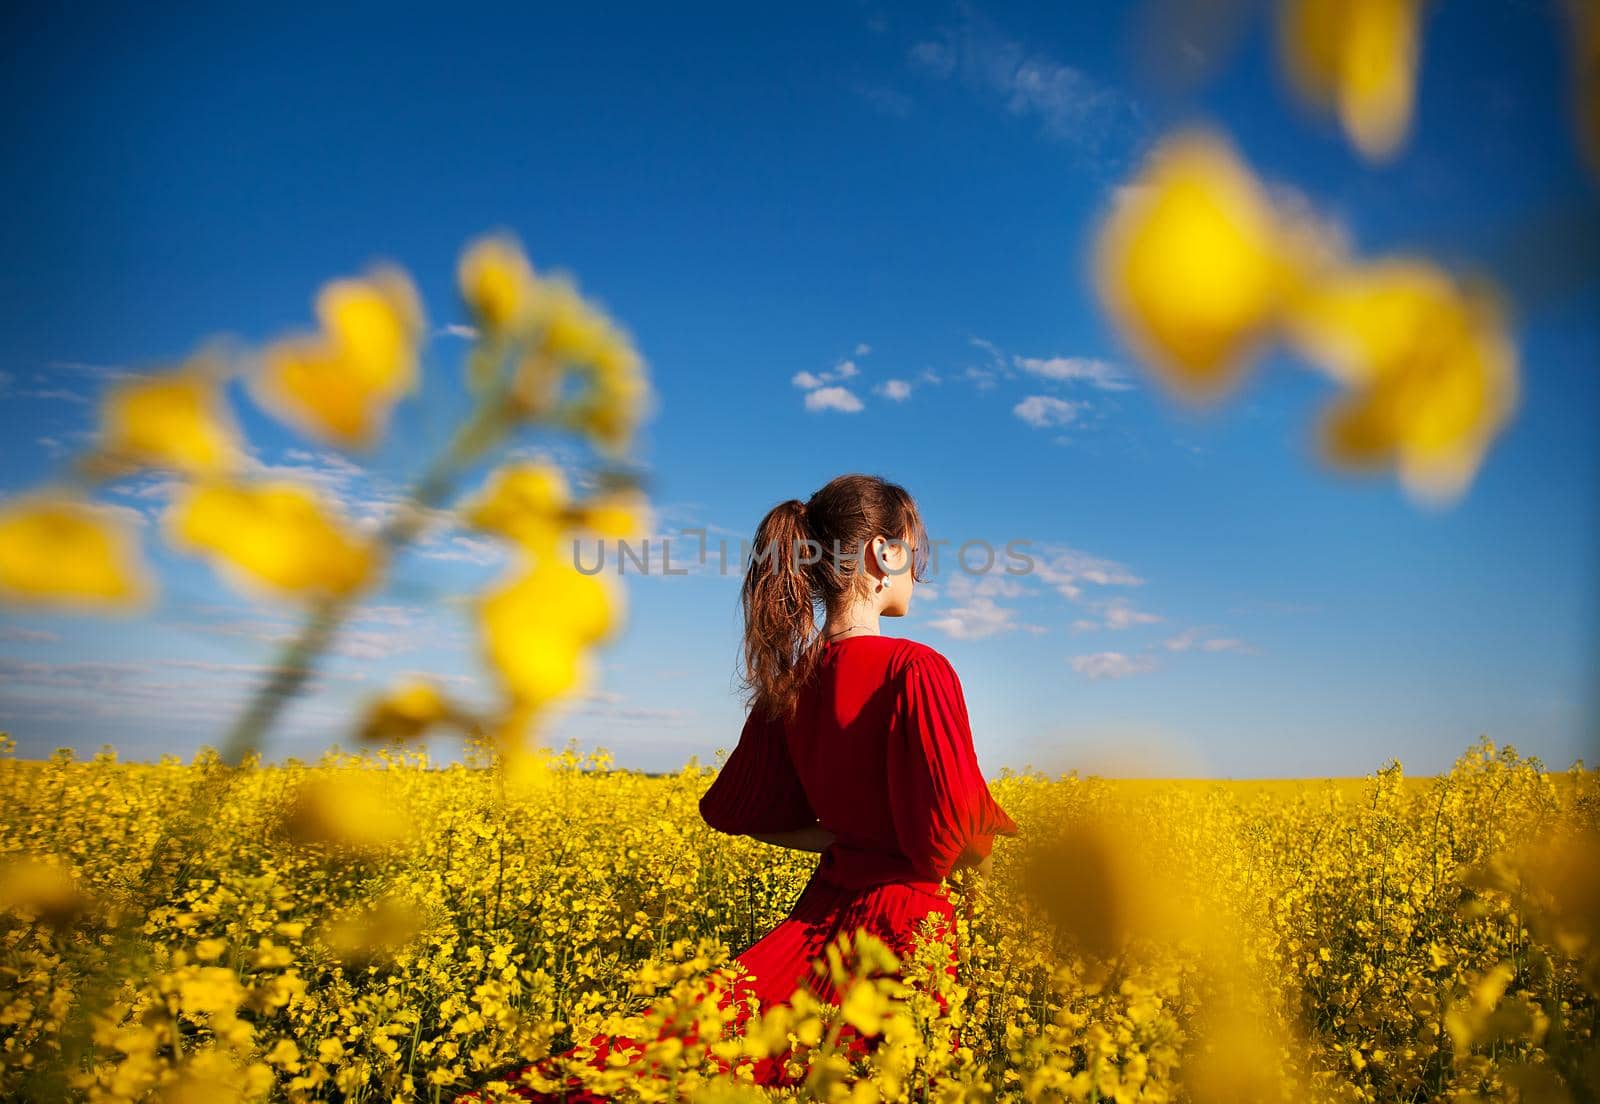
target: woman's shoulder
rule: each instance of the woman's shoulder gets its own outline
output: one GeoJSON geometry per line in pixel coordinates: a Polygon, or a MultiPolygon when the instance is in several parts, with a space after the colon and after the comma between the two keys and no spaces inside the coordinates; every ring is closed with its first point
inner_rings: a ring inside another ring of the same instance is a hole
{"type": "Polygon", "coordinates": [[[954,677],[954,670],[948,659],[938,650],[927,644],[907,638],[885,638],[885,646],[889,651],[888,673],[892,676],[899,676],[915,671],[920,674],[954,677]]]}

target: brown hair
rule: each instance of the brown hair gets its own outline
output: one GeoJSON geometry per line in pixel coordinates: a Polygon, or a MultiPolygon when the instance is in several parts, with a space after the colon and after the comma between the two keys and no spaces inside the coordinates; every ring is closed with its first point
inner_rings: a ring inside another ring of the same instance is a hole
{"type": "Polygon", "coordinates": [[[914,500],[901,486],[872,475],[846,474],[834,478],[805,501],[790,499],[771,509],[759,524],[741,590],[744,624],[741,681],[748,694],[746,704],[774,718],[790,714],[817,656],[821,633],[815,617],[819,610],[824,618],[847,604],[867,586],[862,569],[867,542],[879,535],[912,543],[911,576],[918,581],[925,579],[929,544],[914,500]]]}

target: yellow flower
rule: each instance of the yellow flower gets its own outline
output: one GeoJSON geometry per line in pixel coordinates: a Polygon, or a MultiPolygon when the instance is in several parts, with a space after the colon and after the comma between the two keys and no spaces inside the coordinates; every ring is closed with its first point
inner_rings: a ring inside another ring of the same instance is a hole
{"type": "Polygon", "coordinates": [[[605,337],[590,365],[590,387],[576,400],[573,420],[577,428],[589,436],[601,450],[618,456],[630,445],[639,425],[649,414],[653,397],[644,373],[643,362],[626,337],[614,327],[608,327],[605,337]]]}
{"type": "Polygon", "coordinates": [[[533,269],[519,243],[508,235],[492,235],[476,239],[463,254],[458,267],[458,282],[463,299],[479,323],[493,335],[523,329],[533,319],[537,286],[533,269]]]}
{"type": "Polygon", "coordinates": [[[35,916],[54,927],[65,927],[84,909],[87,902],[70,871],[63,866],[34,859],[23,858],[7,861],[0,868],[0,911],[15,911],[35,916]]]}
{"type": "Polygon", "coordinates": [[[424,325],[420,300],[408,276],[398,269],[380,268],[365,278],[330,281],[317,295],[316,310],[323,331],[315,337],[292,337],[267,347],[254,389],[262,404],[310,434],[346,447],[370,445],[386,424],[392,405],[415,388],[417,380],[417,348],[424,325]]]}
{"type": "Polygon", "coordinates": [[[652,524],[652,514],[648,501],[639,493],[627,491],[617,491],[598,495],[579,504],[574,512],[574,525],[598,537],[625,539],[644,535],[649,532],[652,524]]]}
{"type": "Polygon", "coordinates": [[[1485,287],[1459,288],[1448,275],[1426,262],[1398,259],[1339,271],[1309,286],[1289,310],[1291,336],[1311,359],[1353,390],[1333,405],[1321,421],[1319,443],[1328,462],[1354,469],[1396,465],[1404,487],[1417,499],[1439,503],[1458,497],[1471,482],[1489,446],[1514,413],[1520,391],[1517,356],[1495,294],[1485,287]]]}
{"type": "Polygon", "coordinates": [[[401,950],[423,930],[426,918],[414,902],[395,894],[389,894],[331,919],[317,931],[317,940],[344,962],[358,964],[391,957],[401,950]]]}
{"type": "Polygon", "coordinates": [[[875,1036],[881,1031],[883,1019],[890,1009],[889,1003],[871,980],[862,979],[854,982],[842,1003],[841,1013],[845,1021],[852,1025],[865,1036],[875,1036]]]}
{"type": "Polygon", "coordinates": [[[1095,260],[1097,288],[1102,301],[1132,345],[1178,395],[1195,400],[1216,398],[1233,386],[1257,344],[1273,324],[1284,286],[1292,272],[1275,214],[1264,191],[1223,138],[1200,132],[1185,132],[1167,140],[1155,151],[1137,182],[1126,188],[1098,237],[1095,260]]]}
{"type": "Polygon", "coordinates": [[[44,495],[21,499],[0,506],[0,597],[13,602],[56,604],[117,608],[139,605],[152,589],[138,556],[137,543],[125,524],[109,509],[66,496],[44,495]]]}
{"type": "Polygon", "coordinates": [[[589,673],[588,647],[606,638],[615,628],[621,614],[621,597],[599,576],[583,574],[569,563],[552,556],[541,558],[529,572],[485,596],[479,607],[480,632],[487,657],[514,699],[529,705],[539,706],[587,684],[589,673]]]}
{"type": "Polygon", "coordinates": [[[253,485],[214,483],[190,487],[181,493],[166,517],[167,530],[174,545],[208,556],[233,572],[246,587],[255,584],[289,597],[345,597],[366,585],[376,572],[379,554],[372,541],[354,534],[306,488],[290,482],[253,485]]]}
{"type": "Polygon", "coordinates": [[[237,1009],[246,996],[237,976],[232,969],[224,967],[188,967],[174,978],[179,1006],[185,1013],[204,1014],[237,1009]]]}
{"type": "Polygon", "coordinates": [[[379,853],[407,838],[410,825],[393,789],[370,772],[348,771],[333,775],[319,775],[306,780],[299,787],[281,825],[289,838],[302,842],[327,844],[361,853],[379,853]]]}
{"type": "Polygon", "coordinates": [[[116,383],[108,391],[102,405],[100,449],[110,463],[167,467],[195,475],[214,475],[237,466],[240,456],[235,428],[222,399],[219,378],[202,368],[193,368],[116,383]]]}
{"type": "Polygon", "coordinates": [[[1286,0],[1280,11],[1280,56],[1292,80],[1306,97],[1319,106],[1333,108],[1350,140],[1370,160],[1389,158],[1405,139],[1413,115],[1419,51],[1420,19],[1424,0],[1286,0]]]}
{"type": "Polygon", "coordinates": [[[1593,173],[1600,179],[1600,5],[1590,0],[1567,0],[1565,5],[1571,29],[1572,70],[1572,93],[1576,107],[1579,140],[1593,173]]]}
{"type": "Polygon", "coordinates": [[[466,519],[474,527],[510,538],[536,553],[551,553],[564,530],[570,494],[565,474],[558,466],[542,463],[514,463],[503,466],[492,475],[483,493],[468,507],[466,519]]]}
{"type": "Polygon", "coordinates": [[[576,364],[590,364],[599,354],[607,339],[608,319],[579,293],[569,279],[557,276],[540,282],[537,303],[538,320],[542,327],[542,346],[555,360],[576,364]]]}
{"type": "Polygon", "coordinates": [[[627,449],[638,426],[650,412],[652,396],[645,374],[643,362],[628,336],[599,308],[582,298],[574,286],[562,277],[552,277],[538,283],[535,314],[542,336],[539,344],[526,355],[514,380],[514,393],[525,414],[541,417],[555,407],[567,369],[581,371],[587,383],[562,411],[566,424],[590,437],[601,450],[616,456],[627,449]]]}
{"type": "Polygon", "coordinates": [[[411,679],[401,683],[370,705],[360,731],[360,739],[370,742],[415,740],[431,727],[452,716],[451,706],[434,682],[420,679],[411,679]]]}

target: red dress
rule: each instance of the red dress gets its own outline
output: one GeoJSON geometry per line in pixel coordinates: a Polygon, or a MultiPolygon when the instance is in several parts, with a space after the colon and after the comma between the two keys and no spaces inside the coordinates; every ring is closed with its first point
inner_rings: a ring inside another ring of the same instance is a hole
{"type": "MultiPolygon", "coordinates": [[[[949,972],[954,973],[954,911],[942,881],[965,855],[972,862],[989,854],[996,834],[1016,835],[1018,826],[993,799],[978,767],[961,685],[949,661],[935,649],[909,639],[863,635],[825,643],[812,679],[802,689],[794,719],[787,723],[749,715],[733,752],[698,804],[708,826],[729,834],[768,834],[821,825],[835,836],[787,919],[736,957],[747,970],[734,991],[759,995],[762,1008],[788,1003],[797,987],[807,987],[822,1000],[839,1003],[830,978],[811,969],[835,938],[863,926],[902,957],[909,953],[917,925],[930,912],[939,914],[951,935],[949,972]]],[[[608,1050],[638,1050],[637,1040],[597,1036],[595,1065],[603,1067],[608,1050]]],[[[766,1059],[757,1066],[757,1083],[784,1085],[780,1060],[766,1059]]],[[[523,1089],[518,1093],[530,1099],[560,1099],[523,1089]]],[[[569,1092],[567,1100],[585,1100],[583,1093],[569,1092]]]]}

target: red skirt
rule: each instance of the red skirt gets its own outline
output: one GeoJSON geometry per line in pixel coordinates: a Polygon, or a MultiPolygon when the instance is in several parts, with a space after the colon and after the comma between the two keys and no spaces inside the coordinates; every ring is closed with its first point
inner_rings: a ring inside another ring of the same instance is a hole
{"type": "MultiPolygon", "coordinates": [[[[724,1009],[735,998],[759,997],[761,1010],[790,1004],[797,989],[806,989],[820,1000],[837,1006],[842,999],[826,966],[827,946],[862,929],[881,939],[903,962],[911,956],[923,919],[933,912],[941,941],[948,947],[947,976],[957,976],[955,910],[943,885],[935,882],[894,882],[859,888],[842,887],[817,874],[812,876],[789,915],[768,934],[735,957],[746,970],[727,984],[715,984],[718,1007],[724,1009]]],[[[576,1076],[567,1079],[568,1089],[543,1092],[519,1084],[522,1073],[535,1071],[554,1081],[562,1076],[556,1065],[557,1059],[572,1058],[580,1048],[575,1046],[539,1062],[501,1074],[494,1079],[511,1083],[510,1095],[533,1101],[593,1102],[607,1099],[584,1089],[576,1076]]],[[[610,1054],[638,1055],[645,1045],[638,1039],[601,1034],[590,1038],[594,1069],[606,1069],[610,1054]]],[[[785,1088],[797,1083],[784,1070],[786,1054],[777,1054],[755,1062],[754,1084],[785,1088]]],[[[839,1037],[848,1053],[861,1054],[874,1044],[846,1025],[839,1037]]],[[[740,999],[727,1032],[737,1035],[750,1016],[748,999],[740,999]]],[[[694,1042],[692,1025],[682,1041],[694,1042]]],[[[711,1062],[726,1070],[727,1065],[712,1057],[711,1062]]]]}

